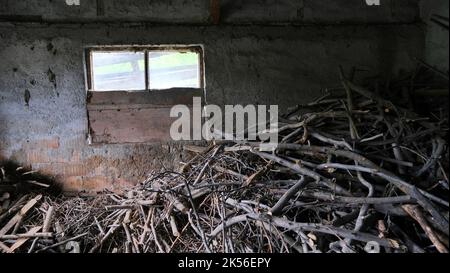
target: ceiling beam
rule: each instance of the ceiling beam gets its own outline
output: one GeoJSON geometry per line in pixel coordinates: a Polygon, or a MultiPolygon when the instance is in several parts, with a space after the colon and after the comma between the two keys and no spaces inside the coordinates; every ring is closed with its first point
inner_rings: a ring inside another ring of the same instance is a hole
{"type": "Polygon", "coordinates": [[[221,0],[210,0],[210,15],[212,22],[212,23],[216,25],[220,23],[221,10],[220,1],[221,0]]]}

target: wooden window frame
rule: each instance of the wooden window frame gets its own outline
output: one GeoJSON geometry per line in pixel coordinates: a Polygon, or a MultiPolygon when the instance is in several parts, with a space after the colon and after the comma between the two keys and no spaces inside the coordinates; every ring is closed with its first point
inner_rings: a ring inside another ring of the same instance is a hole
{"type": "Polygon", "coordinates": [[[87,140],[89,145],[153,143],[163,141],[170,141],[168,134],[170,130],[170,125],[174,118],[170,118],[168,112],[172,106],[181,104],[192,108],[192,97],[201,97],[204,102],[206,95],[204,50],[202,45],[168,45],[136,46],[89,46],[84,49],[86,96],[87,126],[87,140]],[[146,90],[121,90],[99,91],[93,90],[92,52],[114,52],[117,51],[145,51],[146,90]],[[194,52],[199,53],[200,88],[149,89],[149,76],[148,52],[153,51],[165,51],[165,50],[194,52]],[[131,122],[118,122],[125,119],[131,122]],[[103,132],[106,127],[108,132],[103,132]]]}
{"type": "Polygon", "coordinates": [[[161,91],[175,89],[184,89],[205,90],[205,76],[204,51],[202,45],[153,45],[151,46],[93,46],[85,48],[86,77],[86,86],[88,92],[116,92],[120,91],[133,92],[146,92],[161,91]],[[145,90],[129,90],[123,89],[102,91],[93,89],[94,83],[92,57],[92,52],[140,52],[144,53],[145,63],[145,90]],[[198,54],[199,62],[199,88],[177,87],[166,89],[150,89],[150,84],[149,79],[150,77],[148,53],[152,51],[164,51],[187,52],[194,52],[198,54]]]}

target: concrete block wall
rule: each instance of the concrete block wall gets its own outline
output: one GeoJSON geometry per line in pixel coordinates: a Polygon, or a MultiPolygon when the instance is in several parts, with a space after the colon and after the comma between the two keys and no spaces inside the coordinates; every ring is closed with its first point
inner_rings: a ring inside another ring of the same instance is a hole
{"type": "MultiPolygon", "coordinates": [[[[208,1],[167,1],[152,1],[147,13],[142,11],[141,6],[151,1],[105,1],[105,17],[118,22],[86,22],[99,20],[94,3],[79,7],[79,14],[65,11],[66,7],[41,1],[43,6],[52,7],[51,12],[30,0],[28,5],[22,5],[23,1],[8,1],[0,7],[0,18],[4,18],[0,25],[0,158],[12,160],[41,171],[61,182],[65,190],[95,192],[103,189],[118,190],[141,181],[153,170],[172,169],[188,158],[180,143],[171,142],[131,144],[88,145],[87,138],[86,89],[84,79],[83,48],[94,45],[165,44],[203,44],[205,49],[206,79],[206,96],[208,103],[221,105],[230,104],[279,104],[281,109],[294,104],[308,101],[321,95],[325,88],[339,84],[337,71],[340,64],[349,70],[352,66],[365,71],[358,74],[357,78],[395,74],[414,69],[413,57],[422,58],[424,53],[424,30],[415,22],[419,7],[411,4],[415,1],[403,1],[404,9],[393,16],[391,8],[381,7],[384,11],[376,18],[368,10],[364,16],[347,3],[361,4],[362,1],[337,1],[326,9],[315,1],[262,1],[274,9],[258,6],[257,1],[235,1],[243,7],[234,11],[228,1],[223,1],[223,24],[214,27],[208,23],[208,1]],[[306,18],[315,24],[296,24],[297,18],[306,18]],[[250,10],[256,10],[254,17],[242,14],[242,9],[250,10]],[[134,14],[146,23],[129,23],[134,14]],[[23,98],[27,89],[31,96],[28,106],[23,98]],[[340,4],[344,12],[336,19],[340,4]],[[189,12],[190,16],[178,14],[178,11],[189,12]],[[160,24],[170,18],[170,24],[160,24]],[[274,24],[283,21],[285,26],[274,24]],[[116,8],[108,8],[113,2],[116,8]],[[33,16],[43,16],[39,20],[33,16]],[[253,20],[257,22],[247,26],[253,20]]],[[[365,6],[359,5],[360,11],[366,10],[365,6]]],[[[81,0],[82,5],[90,2],[81,0]]]]}
{"type": "MultiPolygon", "coordinates": [[[[381,6],[368,6],[365,0],[328,0],[324,1],[316,0],[221,0],[221,22],[238,24],[273,23],[326,24],[397,23],[408,23],[415,22],[420,19],[417,0],[381,0],[381,6]]],[[[0,5],[0,17],[28,21],[34,20],[63,22],[81,22],[104,21],[116,22],[120,21],[180,24],[206,24],[211,22],[210,9],[212,0],[80,0],[80,6],[68,6],[65,0],[1,0],[0,5]]]]}
{"type": "Polygon", "coordinates": [[[448,18],[449,14],[449,1],[445,0],[422,0],[420,5],[421,9],[421,17],[423,21],[426,35],[425,38],[425,61],[429,64],[448,74],[449,68],[449,37],[448,30],[431,21],[432,14],[435,14],[443,16],[448,18]]]}

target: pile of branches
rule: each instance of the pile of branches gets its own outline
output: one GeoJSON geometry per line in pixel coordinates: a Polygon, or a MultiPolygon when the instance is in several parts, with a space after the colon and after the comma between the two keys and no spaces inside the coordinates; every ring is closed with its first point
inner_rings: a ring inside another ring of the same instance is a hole
{"type": "Polygon", "coordinates": [[[183,163],[179,170],[151,173],[146,180],[124,194],[107,193],[91,198],[58,197],[33,193],[11,197],[3,195],[3,209],[0,214],[0,250],[7,252],[115,252],[135,253],[156,252],[294,253],[320,252],[325,253],[378,252],[392,253],[413,252],[448,252],[449,219],[448,206],[448,146],[444,139],[449,130],[447,116],[425,118],[385,100],[372,91],[343,78],[342,95],[327,95],[305,105],[297,106],[281,117],[278,128],[279,142],[269,151],[258,142],[215,141],[204,147],[186,146],[195,154],[190,161],[183,163]]]}

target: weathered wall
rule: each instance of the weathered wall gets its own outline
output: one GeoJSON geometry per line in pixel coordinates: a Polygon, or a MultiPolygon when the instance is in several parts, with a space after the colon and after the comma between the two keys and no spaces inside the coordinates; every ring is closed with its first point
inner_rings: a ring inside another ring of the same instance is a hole
{"type": "MultiPolygon", "coordinates": [[[[90,192],[104,188],[117,189],[121,186],[142,180],[149,171],[163,167],[172,168],[185,157],[178,143],[124,144],[89,146],[86,140],[88,130],[86,110],[86,93],[84,81],[83,47],[91,45],[135,44],[203,44],[205,49],[206,75],[206,96],[209,104],[278,104],[282,107],[305,101],[319,96],[322,88],[333,86],[338,83],[337,66],[342,65],[348,69],[353,66],[366,72],[359,72],[358,78],[412,69],[414,65],[413,57],[423,57],[423,37],[421,29],[412,23],[403,24],[402,20],[392,24],[392,12],[384,13],[387,24],[366,25],[367,17],[357,19],[361,24],[333,26],[262,26],[227,25],[217,26],[155,26],[151,24],[103,23],[73,24],[17,23],[17,19],[0,24],[0,156],[39,169],[63,182],[66,190],[84,189],[90,192]],[[27,89],[31,97],[28,107],[23,99],[27,89]]],[[[17,4],[23,1],[7,1],[8,6],[4,5],[3,11],[14,8],[14,14],[28,15],[34,10],[38,15],[44,11],[38,6],[28,6],[17,4]]],[[[189,21],[204,22],[209,15],[202,10],[189,21]]],[[[89,7],[82,7],[78,17],[96,16],[96,11],[90,11],[89,7]]],[[[157,16],[168,7],[160,1],[151,1],[159,4],[162,9],[149,13],[157,16]]],[[[416,15],[416,9],[400,17],[412,21],[416,15]]],[[[281,13],[273,12],[268,18],[275,18],[289,9],[280,4],[281,13]]],[[[71,12],[62,14],[48,13],[47,17],[60,16],[70,18],[71,12]]],[[[318,4],[306,0],[300,2],[311,7],[318,4]]],[[[335,14],[337,7],[329,6],[329,14],[335,14]]],[[[319,21],[328,24],[324,13],[319,21]]],[[[259,13],[267,14],[267,10],[261,7],[259,13]]],[[[192,9],[200,8],[201,4],[197,3],[192,9]]],[[[177,3],[190,1],[167,1],[177,3]]],[[[348,23],[352,17],[347,13],[348,23]]],[[[255,6],[255,1],[247,2],[255,6]]]]}
{"type": "Polygon", "coordinates": [[[443,16],[448,18],[449,14],[449,0],[422,0],[420,5],[421,9],[421,17],[425,25],[426,39],[425,52],[425,61],[429,64],[448,74],[449,68],[449,38],[448,31],[441,26],[431,21],[432,14],[435,14],[443,16]]]}
{"type": "MultiPolygon", "coordinates": [[[[74,21],[78,22],[107,21],[115,22],[124,21],[162,23],[177,23],[204,24],[211,21],[210,10],[211,0],[80,0],[81,6],[69,6],[65,4],[65,0],[1,0],[0,5],[0,19],[31,21],[74,21]]],[[[419,17],[419,12],[416,0],[381,0],[381,5],[376,7],[367,6],[365,0],[243,0],[220,0],[221,10],[221,22],[230,23],[309,23],[327,24],[336,23],[410,23],[416,21],[419,17]]]]}

